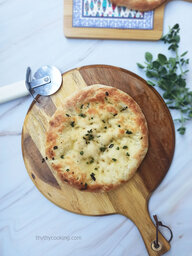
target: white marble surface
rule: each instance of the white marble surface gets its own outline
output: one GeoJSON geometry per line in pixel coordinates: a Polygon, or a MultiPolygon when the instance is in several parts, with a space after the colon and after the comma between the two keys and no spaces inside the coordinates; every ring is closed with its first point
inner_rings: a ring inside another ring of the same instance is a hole
{"type": "MultiPolygon", "coordinates": [[[[148,256],[138,231],[131,221],[120,215],[97,217],[83,216],[74,214],[61,209],[50,202],[37,190],[28,176],[23,162],[21,150],[21,131],[24,118],[31,101],[30,96],[0,105],[0,170],[1,174],[0,187],[0,256],[7,256],[43,255],[50,256],[55,255],[59,256],[69,255],[88,256],[92,255],[119,256],[127,255],[132,256],[148,256]],[[38,240],[36,236],[66,236],[65,240],[38,240]],[[77,240],[67,239],[75,236],[81,237],[77,240]]],[[[34,71],[43,64],[50,64],[55,65],[63,71],[79,66],[91,64],[109,64],[119,66],[130,70],[142,76],[143,75],[137,68],[135,63],[142,60],[145,50],[151,50],[154,54],[167,48],[160,42],[113,41],[101,40],[82,40],[66,39],[63,34],[63,0],[0,0],[0,86],[24,79],[26,67],[30,65],[34,71]]],[[[192,196],[192,177],[191,173],[192,159],[191,149],[192,145],[192,122],[187,125],[187,131],[185,136],[176,135],[176,148],[173,162],[167,175],[161,184],[154,193],[150,200],[149,207],[151,215],[157,214],[162,221],[172,227],[174,234],[171,251],[165,255],[170,256],[192,256],[192,196]]],[[[164,30],[178,22],[181,27],[181,51],[188,50],[192,61],[192,4],[187,2],[175,1],[168,4],[165,11],[164,30]]],[[[188,75],[187,83],[192,85],[191,77],[192,70],[188,75]]]]}

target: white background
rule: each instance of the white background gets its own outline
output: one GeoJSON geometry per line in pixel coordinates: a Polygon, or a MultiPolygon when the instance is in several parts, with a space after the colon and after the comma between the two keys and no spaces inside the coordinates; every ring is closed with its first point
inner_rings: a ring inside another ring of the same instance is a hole
{"type": "MultiPolygon", "coordinates": [[[[117,215],[98,217],[83,216],[71,213],[61,209],[50,202],[37,190],[28,176],[23,162],[21,150],[21,131],[24,118],[32,100],[30,96],[0,105],[0,171],[1,175],[0,184],[0,256],[7,256],[43,255],[50,256],[54,255],[61,256],[69,255],[88,256],[92,255],[133,256],[147,256],[146,249],[137,229],[131,222],[123,216],[117,215]],[[36,236],[80,236],[81,240],[62,240],[48,241],[36,240],[36,236]]],[[[162,51],[166,52],[166,47],[162,42],[91,40],[65,39],[63,32],[63,2],[59,0],[0,0],[0,86],[24,79],[27,66],[31,66],[33,71],[45,64],[56,65],[62,72],[79,66],[91,64],[109,64],[125,68],[142,76],[144,74],[136,67],[136,62],[143,62],[145,51],[149,50],[155,54],[162,51]]],[[[168,174],[151,198],[149,208],[151,215],[157,214],[162,221],[173,229],[174,235],[171,251],[165,255],[170,256],[192,256],[192,238],[191,234],[192,226],[192,177],[191,173],[192,159],[191,155],[192,137],[192,121],[187,126],[186,136],[176,135],[176,147],[174,159],[168,174]]],[[[180,1],[175,1],[168,4],[165,10],[164,32],[168,32],[168,27],[179,22],[181,29],[181,51],[189,50],[188,55],[192,62],[192,3],[180,1]]],[[[192,85],[191,70],[187,79],[188,85],[192,85]]],[[[190,71],[192,67],[190,62],[190,71]]]]}

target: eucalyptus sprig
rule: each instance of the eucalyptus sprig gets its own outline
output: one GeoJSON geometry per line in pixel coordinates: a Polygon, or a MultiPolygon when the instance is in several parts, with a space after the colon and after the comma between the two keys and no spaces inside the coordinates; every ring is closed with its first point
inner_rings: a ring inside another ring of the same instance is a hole
{"type": "Polygon", "coordinates": [[[159,86],[162,90],[162,95],[166,103],[170,109],[174,109],[180,112],[180,118],[174,120],[180,123],[180,127],[176,130],[182,135],[185,133],[186,129],[185,125],[188,120],[192,119],[192,93],[186,85],[186,74],[189,70],[187,68],[188,63],[189,65],[189,60],[186,56],[188,52],[187,51],[179,55],[179,46],[180,38],[179,33],[180,29],[179,24],[177,24],[170,28],[168,33],[161,38],[164,43],[168,45],[168,50],[172,52],[172,56],[168,57],[161,53],[159,53],[156,60],[153,59],[153,55],[149,52],[145,52],[145,60],[146,60],[144,65],[137,63],[137,65],[139,68],[144,70],[147,77],[151,79],[146,82],[152,86],[159,86]]]}

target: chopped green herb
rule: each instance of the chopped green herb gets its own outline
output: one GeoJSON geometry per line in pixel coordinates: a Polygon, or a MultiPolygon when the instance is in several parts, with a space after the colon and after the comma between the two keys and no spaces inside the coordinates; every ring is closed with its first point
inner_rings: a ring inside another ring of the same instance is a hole
{"type": "Polygon", "coordinates": [[[106,94],[104,95],[109,96],[109,93],[107,92],[104,93],[106,94]]]}
{"type": "Polygon", "coordinates": [[[126,106],[124,107],[120,110],[121,112],[126,110],[128,107],[126,106]]]}
{"type": "Polygon", "coordinates": [[[94,136],[93,135],[89,133],[90,134],[85,134],[86,138],[84,139],[89,140],[93,140],[94,138],[94,136]]]}
{"type": "Polygon", "coordinates": [[[111,144],[110,143],[109,148],[111,148],[115,145],[113,144],[111,144]]]}
{"type": "Polygon", "coordinates": [[[106,147],[100,147],[100,151],[103,152],[106,150],[106,147]]]}
{"type": "Polygon", "coordinates": [[[73,127],[75,126],[75,122],[73,121],[69,124],[73,127]]]}
{"type": "Polygon", "coordinates": [[[66,169],[67,172],[71,170],[70,169],[66,169]]]}
{"type": "Polygon", "coordinates": [[[117,117],[117,113],[116,113],[112,115],[115,117],[116,115],[117,117]]]}
{"type": "Polygon", "coordinates": [[[64,155],[61,155],[60,158],[64,159],[64,155]]]}
{"type": "Polygon", "coordinates": [[[92,129],[91,129],[86,132],[91,133],[92,133],[92,129]]]}
{"type": "Polygon", "coordinates": [[[113,161],[117,161],[117,159],[113,158],[112,159],[113,161]]]}
{"type": "Polygon", "coordinates": [[[88,133],[84,135],[86,136],[82,138],[84,139],[86,144],[90,144],[90,140],[93,140],[94,138],[94,136],[92,134],[88,133]]]}
{"type": "Polygon", "coordinates": [[[98,170],[98,168],[94,168],[94,170],[98,170]]]}
{"type": "Polygon", "coordinates": [[[105,123],[105,120],[102,120],[103,123],[105,123]]]}
{"type": "Polygon", "coordinates": [[[84,105],[82,104],[80,108],[82,109],[84,105]]]}
{"type": "Polygon", "coordinates": [[[53,156],[52,160],[55,160],[53,156]]]}
{"type": "Polygon", "coordinates": [[[132,134],[132,131],[128,130],[127,129],[126,134],[132,134]]]}
{"type": "Polygon", "coordinates": [[[91,159],[89,163],[92,164],[94,162],[94,158],[92,156],[91,159]]]}
{"type": "Polygon", "coordinates": [[[53,148],[54,150],[58,149],[58,146],[54,146],[53,148]]]}
{"type": "Polygon", "coordinates": [[[127,146],[123,146],[123,149],[127,149],[128,147],[127,146]]]}
{"type": "Polygon", "coordinates": [[[116,150],[119,150],[121,148],[117,147],[116,150]]]}
{"type": "Polygon", "coordinates": [[[44,157],[43,159],[42,157],[42,163],[46,162],[45,161],[44,157]]]}
{"type": "Polygon", "coordinates": [[[91,117],[92,121],[94,118],[95,117],[91,117]]]}
{"type": "Polygon", "coordinates": [[[92,173],[90,175],[93,180],[95,181],[96,180],[95,175],[96,174],[92,173]]]}
{"type": "Polygon", "coordinates": [[[127,151],[126,156],[130,156],[130,155],[127,151]]]}
{"type": "Polygon", "coordinates": [[[80,151],[80,155],[83,155],[85,153],[82,151],[80,151]]]}
{"type": "Polygon", "coordinates": [[[65,115],[68,117],[70,117],[70,115],[68,114],[65,115]]]}
{"type": "Polygon", "coordinates": [[[45,159],[48,160],[48,157],[46,155],[45,159]]]}
{"type": "Polygon", "coordinates": [[[118,125],[118,127],[121,127],[121,125],[118,125]]]}
{"type": "Polygon", "coordinates": [[[97,138],[101,137],[102,136],[98,135],[97,138]]]}
{"type": "Polygon", "coordinates": [[[86,183],[83,185],[82,181],[81,184],[82,185],[81,190],[86,190],[88,186],[88,184],[86,183]]]}
{"type": "Polygon", "coordinates": [[[105,129],[107,129],[106,125],[104,128],[105,129]]]}
{"type": "Polygon", "coordinates": [[[79,115],[79,116],[85,118],[86,116],[86,115],[82,113],[80,114],[79,115]]]}

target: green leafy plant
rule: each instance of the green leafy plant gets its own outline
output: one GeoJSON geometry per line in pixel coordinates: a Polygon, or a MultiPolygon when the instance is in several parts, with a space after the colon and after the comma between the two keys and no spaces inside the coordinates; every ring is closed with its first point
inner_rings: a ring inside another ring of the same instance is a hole
{"type": "Polygon", "coordinates": [[[188,120],[192,119],[192,93],[186,85],[186,73],[188,72],[187,65],[189,64],[189,60],[186,56],[188,52],[187,51],[179,55],[179,46],[180,38],[179,33],[180,29],[179,24],[177,24],[170,28],[168,33],[161,38],[164,43],[168,45],[168,50],[172,52],[171,57],[168,57],[161,53],[158,54],[157,59],[154,60],[153,55],[149,52],[145,52],[145,64],[136,63],[139,68],[144,70],[147,77],[151,79],[146,82],[152,86],[159,86],[162,90],[162,95],[165,101],[169,108],[177,110],[180,114],[180,118],[174,120],[180,123],[180,127],[176,130],[182,135],[185,133],[186,129],[185,125],[188,120]]]}

